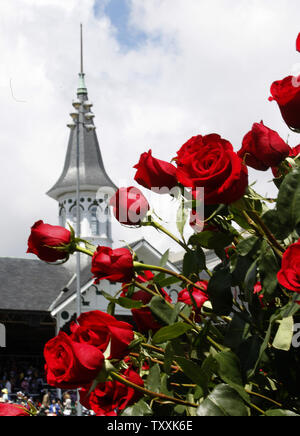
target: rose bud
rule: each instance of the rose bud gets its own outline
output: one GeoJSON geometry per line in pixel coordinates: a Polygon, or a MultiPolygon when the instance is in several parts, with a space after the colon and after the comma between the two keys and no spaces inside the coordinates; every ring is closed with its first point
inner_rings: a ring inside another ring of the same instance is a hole
{"type": "Polygon", "coordinates": [[[148,153],[145,152],[141,155],[138,163],[134,167],[137,171],[134,180],[142,186],[148,189],[159,188],[159,189],[166,188],[171,189],[178,185],[176,174],[176,167],[170,163],[157,159],[152,156],[152,152],[150,149],[148,153]]]}
{"type": "Polygon", "coordinates": [[[262,293],[262,287],[261,282],[257,282],[254,287],[254,295],[258,295],[258,296],[260,303],[260,304],[263,309],[265,306],[263,302],[264,296],[262,293]]]}
{"type": "Polygon", "coordinates": [[[5,403],[0,403],[0,416],[30,416],[31,414],[29,410],[25,407],[19,404],[5,403]]]}
{"type": "Polygon", "coordinates": [[[208,283],[206,280],[203,280],[196,283],[196,284],[203,287],[204,291],[202,291],[197,288],[192,288],[189,293],[188,289],[183,289],[183,290],[179,292],[177,301],[192,306],[197,316],[197,319],[200,320],[199,316],[201,311],[201,309],[205,302],[209,300],[208,296],[205,292],[206,289],[207,291],[208,283]],[[193,302],[191,298],[190,293],[192,294],[194,301],[195,302],[193,302]],[[193,303],[196,303],[196,307],[195,304],[193,303]]]}
{"type": "Polygon", "coordinates": [[[48,224],[44,224],[42,220],[40,220],[33,225],[31,229],[31,233],[28,240],[28,248],[27,253],[32,253],[38,256],[42,260],[46,262],[54,262],[58,260],[66,259],[68,256],[68,251],[60,250],[50,247],[58,247],[70,244],[71,240],[71,232],[63,227],[59,226],[53,226],[48,224]]]}
{"type": "Polygon", "coordinates": [[[297,243],[293,244],[287,249],[283,255],[281,269],[278,273],[277,276],[278,281],[282,286],[291,291],[296,291],[294,292],[300,293],[300,239],[297,243]]]}
{"type": "Polygon", "coordinates": [[[131,252],[127,248],[111,249],[110,247],[98,246],[92,258],[92,266],[91,271],[93,274],[95,279],[95,283],[97,283],[101,280],[108,280],[114,282],[129,282],[133,279],[134,275],[133,258],[131,252]]]}
{"type": "MultiPolygon", "coordinates": [[[[91,393],[90,391],[90,387],[81,389],[80,392],[80,402],[87,410],[93,410],[97,416],[117,416],[123,410],[131,404],[136,402],[140,399],[141,394],[133,388],[126,385],[118,381],[114,380],[109,382],[99,383],[91,393]]],[[[123,371],[122,376],[132,383],[141,387],[144,387],[144,382],[137,372],[130,368],[126,369],[128,370],[123,371]]]]}
{"type": "Polygon", "coordinates": [[[58,335],[47,343],[44,348],[45,368],[47,379],[47,383],[51,386],[63,389],[74,389],[90,383],[95,379],[103,367],[104,361],[104,357],[101,351],[97,348],[89,344],[75,342],[65,333],[60,331],[58,335]]]}
{"type": "Polygon", "coordinates": [[[272,97],[269,97],[269,101],[275,100],[279,107],[282,117],[290,129],[300,130],[300,119],[299,115],[300,111],[300,77],[288,76],[282,80],[276,81],[271,85],[271,91],[272,97]]]}
{"type": "Polygon", "coordinates": [[[106,313],[96,310],[80,314],[76,322],[72,323],[70,328],[72,332],[71,339],[76,342],[85,343],[92,345],[104,353],[110,344],[110,359],[115,358],[122,358],[128,352],[128,346],[134,338],[133,327],[129,324],[123,321],[119,321],[114,317],[106,313]]]}
{"type": "Polygon", "coordinates": [[[121,224],[130,225],[140,225],[141,222],[145,217],[150,208],[148,201],[139,189],[134,187],[129,187],[127,188],[120,188],[116,193],[110,200],[110,204],[113,208],[113,212],[115,217],[121,224]]]}
{"type": "Polygon", "coordinates": [[[206,136],[197,136],[192,138],[186,143],[181,148],[177,153],[177,177],[179,182],[187,188],[191,188],[194,192],[194,196],[197,200],[198,196],[196,193],[197,188],[204,188],[204,196],[205,204],[211,205],[222,204],[230,204],[240,199],[244,194],[248,185],[248,169],[239,156],[234,151],[231,143],[223,139],[218,134],[211,134],[206,136]]]}
{"type": "Polygon", "coordinates": [[[262,123],[254,123],[251,131],[246,134],[243,140],[242,147],[238,154],[238,156],[242,158],[247,165],[257,170],[264,171],[268,170],[271,167],[279,165],[285,158],[289,156],[290,150],[289,146],[277,133],[266,126],[262,123]]]}

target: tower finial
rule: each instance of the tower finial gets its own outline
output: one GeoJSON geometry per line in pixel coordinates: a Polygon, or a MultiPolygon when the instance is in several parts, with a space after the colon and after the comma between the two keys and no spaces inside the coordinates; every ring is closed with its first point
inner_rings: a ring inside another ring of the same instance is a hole
{"type": "Polygon", "coordinates": [[[84,77],[85,75],[83,71],[83,40],[82,23],[80,23],[80,66],[79,81],[79,85],[77,91],[77,93],[78,95],[83,94],[87,94],[87,89],[85,83],[84,77]]]}
{"type": "Polygon", "coordinates": [[[84,74],[83,71],[83,40],[82,27],[82,23],[80,23],[80,73],[83,74],[84,74]]]}

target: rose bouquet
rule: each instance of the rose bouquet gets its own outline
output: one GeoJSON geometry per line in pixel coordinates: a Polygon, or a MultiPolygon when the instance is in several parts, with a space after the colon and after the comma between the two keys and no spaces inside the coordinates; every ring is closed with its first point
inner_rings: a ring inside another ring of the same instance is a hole
{"type": "MultiPolygon", "coordinates": [[[[256,416],[291,416],[300,414],[300,359],[298,347],[297,324],[300,318],[300,149],[289,145],[273,130],[262,122],[254,124],[243,140],[238,153],[229,141],[216,134],[194,136],[179,148],[171,163],[154,158],[151,151],[142,154],[136,167],[135,181],[146,189],[153,189],[159,195],[167,189],[178,204],[178,234],[174,234],[155,219],[147,199],[137,187],[120,188],[110,201],[114,216],[120,223],[129,226],[149,226],[169,236],[185,252],[181,273],[166,268],[168,252],[162,257],[160,266],[141,263],[130,248],[91,247],[75,237],[74,232],[39,222],[33,225],[27,249],[45,261],[66,260],[75,250],[91,256],[91,275],[97,284],[107,280],[119,283],[119,291],[114,297],[105,295],[109,300],[108,313],[94,311],[81,314],[71,326],[69,334],[61,332],[44,346],[45,367],[48,384],[60,388],[79,388],[81,404],[101,416],[256,416]],[[248,167],[261,171],[272,170],[278,198],[264,198],[249,182],[248,167]],[[117,320],[112,309],[116,303],[131,310],[133,325],[117,320]],[[174,302],[164,289],[173,283],[180,287],[178,299],[174,302]],[[207,267],[206,251],[212,250],[218,261],[213,271],[207,267]],[[183,230],[188,224],[195,232],[185,241],[183,230]]],[[[297,78],[288,77],[274,83],[271,88],[272,97],[278,104],[284,120],[289,128],[300,132],[300,89],[297,78]]]]}

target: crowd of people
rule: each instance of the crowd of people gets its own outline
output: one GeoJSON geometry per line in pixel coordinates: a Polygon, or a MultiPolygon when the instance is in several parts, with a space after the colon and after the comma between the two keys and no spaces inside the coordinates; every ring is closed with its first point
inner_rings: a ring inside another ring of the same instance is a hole
{"type": "MultiPolygon", "coordinates": [[[[13,360],[0,360],[0,402],[11,403],[27,406],[28,402],[32,404],[38,415],[43,416],[73,416],[77,414],[77,391],[60,391],[47,385],[44,376],[44,371],[42,365],[25,362],[17,362],[13,360]]],[[[81,413],[88,416],[92,413],[84,409],[81,413]]]]}

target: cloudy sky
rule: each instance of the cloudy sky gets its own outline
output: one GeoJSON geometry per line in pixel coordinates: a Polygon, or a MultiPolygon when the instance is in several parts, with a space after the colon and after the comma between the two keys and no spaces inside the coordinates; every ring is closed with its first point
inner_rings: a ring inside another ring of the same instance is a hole
{"type": "MultiPolygon", "coordinates": [[[[102,153],[107,171],[116,184],[133,185],[134,167],[141,153],[151,148],[155,157],[170,161],[180,146],[195,134],[218,133],[231,142],[237,151],[240,147],[242,139],[254,122],[261,121],[278,132],[294,146],[300,142],[299,138],[288,130],[282,120],[276,104],[268,102],[270,85],[275,80],[300,71],[300,55],[295,50],[295,41],[300,29],[300,0],[168,0],[0,0],[0,46],[1,58],[0,79],[1,113],[0,143],[1,199],[0,256],[25,257],[30,226],[38,219],[54,224],[58,223],[56,202],[45,195],[60,175],[63,165],[69,133],[66,125],[77,86],[79,67],[79,26],[82,21],[84,32],[84,66],[90,99],[94,102],[95,122],[102,153]]],[[[257,180],[257,190],[261,193],[275,194],[270,173],[251,172],[251,181],[257,180]]],[[[117,246],[119,239],[136,240],[141,236],[141,231],[124,229],[117,224],[113,227],[117,246]]],[[[144,234],[162,250],[166,245],[166,241],[148,229],[144,234]]]]}

